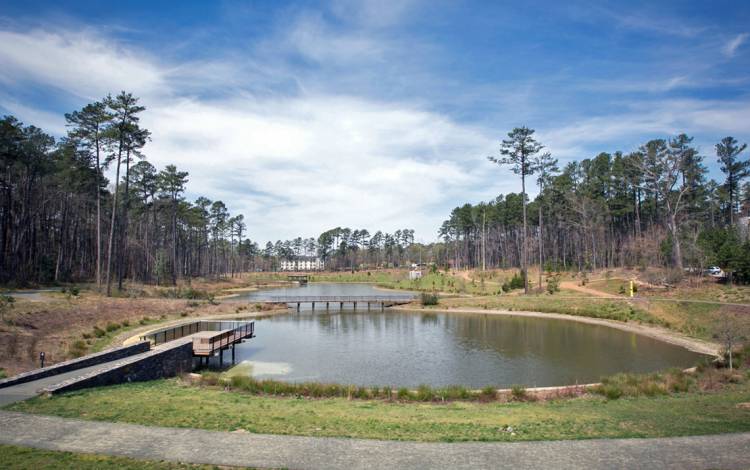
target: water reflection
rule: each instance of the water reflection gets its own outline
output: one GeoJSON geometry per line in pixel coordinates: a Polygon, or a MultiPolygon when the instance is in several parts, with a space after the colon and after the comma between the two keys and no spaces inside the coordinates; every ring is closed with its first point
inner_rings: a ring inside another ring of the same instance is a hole
{"type": "Polygon", "coordinates": [[[647,372],[674,366],[689,367],[699,358],[698,354],[653,339],[606,327],[556,319],[436,313],[420,314],[361,310],[323,310],[294,312],[257,321],[256,326],[257,337],[237,348],[238,358],[256,363],[283,363],[289,365],[287,373],[267,375],[254,371],[254,375],[292,381],[312,380],[369,385],[415,386],[423,383],[435,386],[459,384],[477,388],[488,385],[508,386],[516,384],[543,386],[597,381],[600,376],[622,371],[647,372]]]}

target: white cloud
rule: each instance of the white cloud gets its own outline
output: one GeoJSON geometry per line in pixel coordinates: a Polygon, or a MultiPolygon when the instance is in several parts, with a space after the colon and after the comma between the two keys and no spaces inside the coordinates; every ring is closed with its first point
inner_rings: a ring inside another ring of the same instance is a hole
{"type": "Polygon", "coordinates": [[[750,33],[742,33],[737,35],[725,44],[723,50],[724,55],[731,58],[735,55],[739,47],[750,37],[750,33]]]}
{"type": "Polygon", "coordinates": [[[432,238],[444,214],[424,211],[425,206],[451,204],[473,191],[466,187],[480,183],[465,160],[480,160],[494,144],[479,132],[456,124],[438,115],[418,110],[376,103],[350,97],[312,96],[269,102],[245,99],[217,102],[186,100],[152,109],[144,119],[143,123],[155,132],[147,153],[149,159],[160,166],[174,162],[191,173],[190,191],[223,200],[234,210],[243,211],[251,221],[251,236],[266,238],[316,234],[335,225],[391,230],[414,226],[424,238],[432,238]]]}
{"type": "MultiPolygon", "coordinates": [[[[142,123],[153,132],[153,141],[144,149],[148,159],[160,168],[169,163],[190,172],[189,196],[224,200],[232,212],[245,214],[251,238],[262,241],[315,235],[336,225],[389,231],[407,227],[417,229],[417,237],[430,241],[451,208],[467,201],[491,200],[500,192],[519,191],[517,177],[488,163],[484,156],[495,153],[507,123],[539,127],[539,139],[561,160],[591,157],[595,151],[630,150],[642,142],[643,136],[660,137],[683,131],[746,134],[750,131],[745,115],[750,103],[740,100],[733,103],[705,100],[630,100],[612,114],[562,120],[543,128],[536,122],[518,122],[539,111],[539,90],[533,86],[479,90],[480,98],[492,97],[492,107],[504,110],[489,128],[464,123],[409,101],[384,101],[332,91],[305,89],[293,68],[268,58],[274,54],[269,41],[244,58],[218,56],[211,62],[167,63],[92,31],[33,31],[26,33],[0,31],[0,105],[27,122],[62,133],[64,117],[24,105],[12,94],[28,82],[40,87],[51,87],[71,94],[80,105],[124,88],[137,94],[147,108],[142,123]],[[274,88],[278,82],[294,84],[283,93],[274,88]]],[[[357,63],[364,57],[379,60],[391,52],[393,44],[377,40],[377,36],[335,33],[318,17],[302,17],[280,47],[283,52],[295,51],[324,66],[357,63]]],[[[690,85],[689,77],[674,74],[655,86],[658,92],[690,85]]],[[[396,20],[392,18],[376,20],[379,25],[396,20]]]]}
{"type": "Polygon", "coordinates": [[[141,96],[152,93],[164,86],[164,72],[143,58],[143,53],[136,54],[118,44],[90,31],[73,32],[69,31],[55,32],[36,30],[25,33],[5,30],[0,32],[0,82],[10,86],[21,85],[26,81],[55,86],[81,98],[96,99],[110,92],[116,92],[125,87],[141,96]]]}

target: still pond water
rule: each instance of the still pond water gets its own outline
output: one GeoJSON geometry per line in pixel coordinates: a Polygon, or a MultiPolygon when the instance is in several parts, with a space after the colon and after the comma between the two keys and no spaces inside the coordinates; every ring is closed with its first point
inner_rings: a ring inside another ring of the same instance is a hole
{"type": "MultiPolygon", "coordinates": [[[[473,388],[490,385],[504,387],[519,384],[530,387],[596,382],[601,376],[621,372],[648,372],[673,367],[690,367],[700,358],[699,354],[646,337],[606,327],[563,320],[475,314],[381,312],[361,306],[356,310],[326,309],[318,304],[313,312],[308,305],[301,310],[256,321],[256,337],[237,348],[237,360],[254,376],[295,382],[312,381],[362,385],[384,385],[413,387],[423,384],[438,386],[458,384],[473,388]]],[[[250,301],[272,295],[385,295],[389,293],[365,284],[311,284],[297,288],[276,289],[245,294],[235,300],[250,301]]]]}

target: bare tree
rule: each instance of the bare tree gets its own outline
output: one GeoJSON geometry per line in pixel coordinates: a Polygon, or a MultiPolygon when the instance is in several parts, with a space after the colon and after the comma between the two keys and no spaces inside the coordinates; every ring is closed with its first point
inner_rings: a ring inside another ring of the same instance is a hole
{"type": "Polygon", "coordinates": [[[733,352],[734,348],[747,339],[749,332],[748,323],[747,319],[740,318],[740,314],[733,312],[724,312],[718,322],[715,332],[715,337],[721,341],[728,357],[730,371],[733,371],[733,352]]]}

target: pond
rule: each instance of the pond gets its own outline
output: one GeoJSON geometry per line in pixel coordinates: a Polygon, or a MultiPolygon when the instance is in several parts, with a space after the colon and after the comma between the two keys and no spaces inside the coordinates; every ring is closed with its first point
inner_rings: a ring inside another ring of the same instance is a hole
{"type": "MultiPolygon", "coordinates": [[[[333,382],[343,384],[414,387],[425,384],[435,387],[458,384],[473,388],[488,386],[508,387],[517,384],[529,387],[597,382],[601,376],[621,372],[650,372],[672,367],[688,367],[693,365],[702,355],[651,338],[607,327],[565,320],[484,314],[416,313],[359,309],[312,309],[308,308],[256,321],[256,337],[237,347],[237,360],[242,362],[238,371],[244,370],[256,377],[298,382],[306,381],[333,382]]],[[[237,300],[250,301],[270,295],[383,295],[389,293],[365,284],[312,284],[305,286],[244,294],[237,300]]]]}

